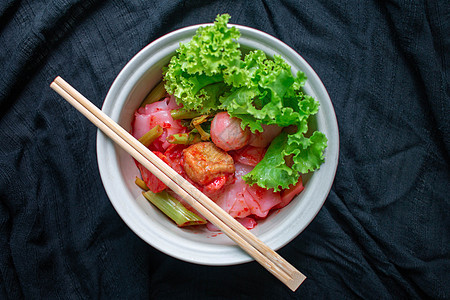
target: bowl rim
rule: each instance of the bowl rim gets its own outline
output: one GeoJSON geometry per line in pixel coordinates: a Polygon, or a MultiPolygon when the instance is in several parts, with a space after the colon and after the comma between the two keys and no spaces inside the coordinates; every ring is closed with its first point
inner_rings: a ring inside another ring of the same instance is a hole
{"type": "MultiPolygon", "coordinates": [[[[303,66],[302,71],[309,74],[307,83],[311,83],[310,79],[313,74],[314,81],[321,94],[320,100],[321,108],[325,103],[328,110],[327,119],[329,131],[333,134],[333,151],[329,152],[330,143],[326,151],[326,164],[328,170],[326,183],[321,185],[319,200],[309,215],[309,220],[290,237],[274,245],[267,244],[276,251],[283,247],[299,235],[314,219],[322,207],[331,189],[336,174],[339,156],[339,137],[338,124],[333,105],[326,89],[318,75],[300,54],[281,40],[261,30],[239,24],[228,24],[229,27],[234,26],[241,32],[241,40],[244,35],[250,38],[264,38],[268,44],[275,43],[277,49],[282,48],[282,53],[287,53],[300,60],[303,66]]],[[[160,251],[178,259],[197,264],[220,266],[225,265],[234,265],[254,261],[251,257],[238,249],[235,259],[217,260],[213,261],[209,256],[197,257],[191,253],[174,251],[173,249],[167,249],[168,243],[154,240],[154,238],[162,238],[156,235],[149,237],[145,231],[147,229],[141,226],[138,221],[147,215],[141,215],[131,219],[129,214],[124,212],[121,201],[111,189],[112,180],[106,171],[106,167],[109,162],[106,158],[106,147],[114,147],[113,143],[98,129],[96,142],[98,166],[103,185],[110,201],[118,214],[131,230],[150,245],[160,251]]],[[[198,27],[212,25],[212,23],[204,23],[184,27],[170,32],[158,38],[147,45],[134,55],[132,59],[122,68],[109,89],[101,109],[108,113],[112,108],[113,103],[120,91],[133,75],[135,66],[139,66],[146,59],[145,52],[157,50],[159,42],[181,36],[187,32],[195,32],[198,27]]],[[[322,168],[314,172],[320,172],[322,168]]],[[[236,244],[234,248],[239,248],[236,244]]]]}

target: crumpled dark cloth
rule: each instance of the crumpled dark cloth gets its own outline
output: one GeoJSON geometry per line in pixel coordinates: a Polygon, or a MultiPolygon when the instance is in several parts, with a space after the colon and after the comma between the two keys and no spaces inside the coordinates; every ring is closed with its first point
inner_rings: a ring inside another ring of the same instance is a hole
{"type": "Polygon", "coordinates": [[[0,3],[0,289],[0,299],[297,299],[389,299],[450,298],[450,204],[450,109],[450,1],[145,1],[55,0],[51,1],[5,0],[0,3]],[[278,252],[309,277],[294,294],[255,262],[234,266],[214,267],[191,264],[165,255],[142,241],[122,221],[108,200],[99,175],[96,157],[96,127],[48,87],[58,74],[100,107],[116,75],[137,52],[156,38],[183,26],[212,22],[219,13],[230,13],[232,23],[250,26],[264,31],[282,40],[302,55],[322,78],[334,105],[340,130],[339,165],[334,184],[324,206],[306,230],[278,252]]]}

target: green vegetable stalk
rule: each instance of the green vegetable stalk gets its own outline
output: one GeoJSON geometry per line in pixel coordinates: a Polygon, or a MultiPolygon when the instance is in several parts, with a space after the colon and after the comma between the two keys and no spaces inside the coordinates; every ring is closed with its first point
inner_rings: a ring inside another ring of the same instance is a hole
{"type": "Polygon", "coordinates": [[[162,81],[155,86],[147,96],[143,102],[141,103],[141,107],[144,107],[145,105],[153,103],[158,101],[167,96],[167,94],[166,90],[164,86],[164,82],[162,81]]]}
{"type": "Polygon", "coordinates": [[[182,203],[177,200],[165,191],[154,193],[150,191],[145,191],[147,192],[143,192],[144,197],[154,205],[167,216],[171,219],[180,227],[195,225],[199,225],[206,224],[206,220],[203,219],[193,212],[184,207],[182,203]]]}
{"type": "Polygon", "coordinates": [[[180,109],[175,109],[171,110],[171,115],[174,120],[191,119],[203,115],[199,112],[195,111],[188,111],[180,109]]]}
{"type": "Polygon", "coordinates": [[[172,144],[178,144],[189,145],[197,143],[202,141],[201,137],[200,135],[195,133],[189,132],[190,133],[186,133],[174,134],[167,137],[167,141],[172,144]]]}
{"type": "Polygon", "coordinates": [[[139,139],[140,142],[147,147],[149,147],[163,132],[163,128],[159,125],[157,125],[152,128],[140,138],[139,139]]]}
{"type": "Polygon", "coordinates": [[[144,181],[141,178],[137,177],[135,179],[135,184],[143,190],[148,191],[149,189],[146,185],[144,181]]]}

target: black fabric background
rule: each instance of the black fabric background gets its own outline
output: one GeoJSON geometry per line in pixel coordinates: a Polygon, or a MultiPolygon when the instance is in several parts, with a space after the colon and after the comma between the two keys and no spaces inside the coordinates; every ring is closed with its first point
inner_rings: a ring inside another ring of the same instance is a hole
{"type": "Polygon", "coordinates": [[[48,1],[4,0],[0,7],[0,299],[298,299],[379,299],[450,298],[450,176],[449,172],[450,134],[449,129],[450,1],[140,1],[60,0],[48,1]],[[48,87],[58,74],[100,107],[113,80],[130,58],[150,42],[164,34],[185,26],[213,21],[216,15],[227,12],[232,16],[230,22],[260,29],[282,40],[302,55],[321,77],[333,101],[339,125],[341,148],[336,179],[323,208],[307,229],[279,253],[309,277],[294,294],[256,263],[225,267],[211,267],[191,264],[169,257],[143,242],[124,224],[108,200],[98,172],[96,156],[96,128],[48,87]]]}

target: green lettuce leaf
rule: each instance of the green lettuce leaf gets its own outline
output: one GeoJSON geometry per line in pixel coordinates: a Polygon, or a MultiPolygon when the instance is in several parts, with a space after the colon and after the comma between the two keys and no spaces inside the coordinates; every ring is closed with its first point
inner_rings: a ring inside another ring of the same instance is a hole
{"type": "Polygon", "coordinates": [[[270,58],[261,50],[251,51],[243,58],[238,41],[241,33],[234,27],[228,27],[229,14],[218,15],[213,25],[199,28],[192,40],[181,45],[164,72],[165,87],[168,93],[173,94],[184,111],[194,111],[205,114],[224,109],[233,117],[240,118],[243,130],[247,127],[254,133],[263,130],[262,124],[270,125],[274,124],[291,129],[289,134],[284,132],[274,139],[262,161],[249,173],[242,178],[249,184],[256,184],[265,188],[279,190],[297,182],[299,173],[305,173],[318,169],[324,160],[323,154],[327,144],[327,139],[323,133],[316,131],[312,133],[308,131],[308,120],[319,111],[319,102],[303,92],[303,87],[307,79],[304,73],[299,71],[294,75],[289,64],[279,55],[270,58]],[[288,157],[290,162],[288,167],[285,161],[288,157]]]}
{"type": "MultiPolygon", "coordinates": [[[[300,72],[294,77],[292,73],[291,68],[280,56],[275,55],[273,59],[267,58],[264,52],[257,50],[249,53],[245,58],[241,66],[241,71],[238,78],[243,78],[240,83],[233,86],[229,93],[220,98],[221,105],[220,109],[226,109],[230,115],[241,119],[243,128],[248,126],[252,132],[261,131],[261,124],[276,124],[282,127],[286,127],[291,125],[295,125],[303,132],[307,132],[307,118],[318,111],[318,102],[311,97],[304,94],[302,88],[306,79],[304,73],[300,72]]],[[[229,75],[225,75],[224,82],[236,82],[236,78],[229,79],[229,75]]]]}
{"type": "Polygon", "coordinates": [[[306,173],[314,170],[320,167],[324,160],[323,152],[327,145],[327,139],[323,133],[315,131],[311,137],[307,138],[302,135],[293,135],[283,132],[273,140],[261,162],[256,165],[252,171],[242,177],[247,184],[251,185],[256,184],[261,187],[268,188],[272,188],[276,191],[287,188],[291,185],[296,184],[300,173],[306,173]],[[291,157],[291,167],[286,164],[286,157],[291,157]]]}
{"type": "Polygon", "coordinates": [[[224,81],[224,70],[230,70],[234,67],[239,67],[241,58],[241,53],[239,45],[236,41],[240,36],[239,31],[234,27],[228,28],[227,26],[229,15],[225,14],[217,16],[216,20],[212,26],[200,27],[190,42],[181,44],[176,53],[171,59],[168,66],[163,70],[165,83],[165,87],[168,93],[173,94],[183,107],[184,110],[195,110],[203,113],[207,113],[218,106],[217,100],[222,89],[206,90],[208,85],[224,81]]]}
{"type": "Polygon", "coordinates": [[[324,151],[327,146],[327,139],[324,133],[318,131],[314,131],[314,133],[308,138],[303,135],[296,135],[296,134],[288,136],[288,147],[286,147],[285,152],[287,156],[292,155],[293,164],[292,168],[300,173],[306,173],[318,169],[324,161],[324,151]]]}
{"type": "Polygon", "coordinates": [[[279,191],[280,189],[287,188],[289,185],[294,184],[298,181],[298,173],[286,165],[285,158],[286,154],[284,150],[288,145],[287,132],[283,132],[273,140],[266,152],[264,157],[253,169],[253,170],[242,177],[245,182],[250,185],[256,184],[261,187],[267,188],[269,187],[274,189],[274,191],[279,191]]]}

